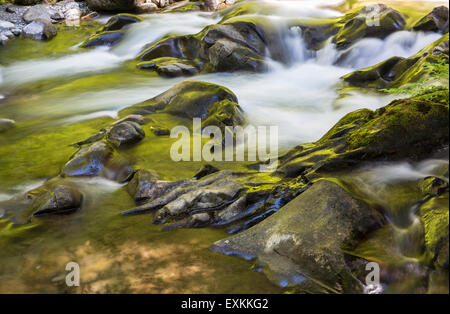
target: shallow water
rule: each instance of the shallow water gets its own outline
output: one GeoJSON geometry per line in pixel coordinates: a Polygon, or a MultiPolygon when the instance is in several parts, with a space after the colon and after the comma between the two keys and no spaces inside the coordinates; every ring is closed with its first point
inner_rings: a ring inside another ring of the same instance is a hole
{"type": "MultiPolygon", "coordinates": [[[[39,43],[19,38],[0,50],[0,117],[14,119],[18,125],[4,136],[0,134],[0,202],[29,190],[55,175],[75,150],[70,144],[88,137],[117,117],[119,110],[157,95],[184,79],[164,79],[154,74],[137,70],[132,60],[145,45],[169,33],[194,34],[207,25],[217,23],[221,18],[203,13],[144,15],[146,20],[127,29],[125,40],[111,50],[102,49],[88,50],[79,48],[79,44],[100,27],[98,23],[87,23],[79,27],[62,28],[57,37],[49,43],[39,43]]],[[[245,261],[211,252],[207,249],[213,242],[226,236],[225,231],[218,229],[182,230],[160,233],[158,226],[151,225],[151,216],[119,217],[118,213],[134,204],[122,186],[110,182],[82,180],[78,182],[87,196],[82,210],[73,215],[35,220],[29,225],[15,226],[0,218],[0,292],[66,292],[63,275],[66,262],[75,261],[81,263],[83,288],[75,292],[156,292],[275,293],[284,291],[268,281],[262,273],[249,271],[253,266],[245,261]]],[[[224,85],[235,93],[250,122],[255,125],[278,125],[281,149],[317,140],[334,124],[347,113],[360,108],[376,109],[389,103],[394,97],[353,90],[341,94],[338,88],[341,76],[356,69],[370,66],[395,55],[409,57],[440,37],[434,34],[399,32],[383,40],[364,39],[350,48],[350,60],[339,66],[332,65],[340,56],[331,44],[315,54],[305,49],[299,31],[294,29],[287,33],[285,43],[292,61],[288,66],[270,61],[270,71],[262,74],[239,73],[199,75],[192,79],[224,85]]],[[[282,30],[286,18],[333,18],[342,14],[330,7],[342,1],[322,1],[328,8],[319,8],[320,1],[275,1],[278,9],[270,14],[282,30]]],[[[156,141],[154,152],[141,152],[138,167],[155,168],[167,179],[183,178],[193,173],[200,164],[173,165],[164,151],[170,144],[157,144],[158,138],[148,137],[146,141],[156,141]]],[[[404,177],[418,179],[432,170],[401,164],[377,169],[374,178],[383,178],[390,182],[404,177]]],[[[106,22],[105,17],[96,22],[106,22]]],[[[379,187],[381,182],[371,182],[379,187]]]]}

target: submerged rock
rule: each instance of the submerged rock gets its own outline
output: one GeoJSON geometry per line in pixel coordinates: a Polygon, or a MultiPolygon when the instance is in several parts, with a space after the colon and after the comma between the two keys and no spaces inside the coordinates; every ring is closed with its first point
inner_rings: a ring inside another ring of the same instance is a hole
{"type": "Polygon", "coordinates": [[[123,158],[115,151],[114,146],[103,140],[102,140],[85,147],[80,148],[63,168],[61,172],[61,176],[101,176],[119,182],[124,182],[129,179],[132,173],[132,168],[127,161],[123,158]]]}
{"type": "Polygon", "coordinates": [[[4,210],[1,218],[5,218],[16,224],[25,224],[30,222],[32,217],[38,217],[50,215],[70,214],[78,210],[82,207],[83,195],[74,184],[59,177],[55,177],[47,181],[42,185],[23,194],[17,195],[9,200],[0,203],[0,211],[4,210]]]}
{"type": "Polygon", "coordinates": [[[362,283],[357,280],[345,263],[342,248],[355,246],[360,239],[384,224],[383,216],[363,202],[355,198],[337,184],[326,180],[319,180],[309,189],[283,207],[279,211],[255,226],[235,236],[216,242],[213,249],[219,252],[240,256],[256,257],[271,270],[271,278],[278,283],[285,280],[292,285],[297,285],[300,291],[307,292],[362,293],[362,283]]]}
{"type": "Polygon", "coordinates": [[[33,204],[34,211],[33,216],[37,217],[42,216],[57,214],[66,214],[73,213],[81,207],[82,203],[83,196],[77,189],[72,186],[65,184],[57,184],[47,189],[44,193],[35,200],[33,204]]]}
{"type": "Polygon", "coordinates": [[[182,183],[181,181],[170,182],[164,181],[160,181],[157,173],[151,171],[145,170],[138,170],[128,184],[126,188],[137,204],[161,197],[164,194],[170,192],[174,188],[182,183]]]}
{"type": "Polygon", "coordinates": [[[136,2],[135,0],[88,0],[86,1],[88,5],[92,10],[101,11],[110,11],[115,12],[119,11],[124,12],[130,12],[136,9],[135,1],[136,2]]]}
{"type": "Polygon", "coordinates": [[[89,48],[101,46],[106,46],[110,47],[114,46],[120,42],[125,34],[122,30],[127,27],[135,23],[142,21],[140,17],[130,14],[118,14],[109,19],[107,23],[95,34],[88,38],[81,46],[85,48],[89,48]]]}
{"type": "Polygon", "coordinates": [[[8,119],[4,119],[0,118],[0,133],[6,132],[8,130],[14,127],[15,126],[15,122],[12,120],[8,119]]]}

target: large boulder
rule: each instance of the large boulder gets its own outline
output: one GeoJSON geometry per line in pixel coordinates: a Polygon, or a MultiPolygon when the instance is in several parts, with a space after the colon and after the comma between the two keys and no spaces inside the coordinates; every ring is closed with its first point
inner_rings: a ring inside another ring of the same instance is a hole
{"type": "Polygon", "coordinates": [[[406,22],[403,16],[397,11],[390,8],[383,4],[373,4],[357,9],[349,13],[336,24],[339,30],[332,40],[338,49],[344,49],[359,39],[370,37],[380,38],[382,39],[397,31],[404,29],[406,22]]]}
{"type": "Polygon", "coordinates": [[[290,177],[296,177],[302,174],[307,174],[312,177],[315,171],[334,171],[355,166],[367,161],[382,160],[422,160],[448,145],[449,137],[449,97],[448,90],[442,90],[406,99],[396,100],[386,106],[374,111],[363,109],[350,113],[341,119],[331,130],[315,143],[299,145],[279,158],[280,165],[276,171],[277,174],[290,177]]]}
{"type": "Polygon", "coordinates": [[[269,268],[269,278],[284,286],[289,285],[296,285],[301,292],[308,292],[360,293],[364,290],[362,283],[354,276],[346,265],[342,249],[355,246],[359,240],[380,227],[384,224],[384,217],[362,201],[355,198],[337,184],[326,180],[320,180],[312,185],[309,189],[283,207],[276,213],[248,230],[215,243],[213,249],[218,252],[250,258],[255,257],[269,268]]]}
{"type": "Polygon", "coordinates": [[[429,31],[437,32],[448,33],[449,29],[449,11],[448,7],[444,6],[440,6],[435,8],[428,14],[414,24],[412,28],[415,31],[420,31],[431,32],[429,31]]]}
{"type": "Polygon", "coordinates": [[[148,45],[138,57],[139,61],[152,61],[159,58],[170,57],[193,63],[200,71],[209,72],[222,72],[243,70],[260,72],[266,69],[264,58],[269,55],[274,60],[286,63],[290,61],[290,55],[283,39],[289,30],[277,24],[267,17],[236,17],[215,25],[208,26],[196,35],[168,36],[148,45]]]}
{"type": "Polygon", "coordinates": [[[157,112],[162,112],[191,119],[194,118],[200,118],[207,122],[207,125],[212,125],[223,126],[228,123],[241,123],[245,121],[244,115],[242,110],[237,103],[237,98],[234,93],[222,86],[205,82],[189,81],[183,81],[165,92],[153,98],[123,110],[120,115],[133,113],[142,114],[151,114],[157,112]]]}

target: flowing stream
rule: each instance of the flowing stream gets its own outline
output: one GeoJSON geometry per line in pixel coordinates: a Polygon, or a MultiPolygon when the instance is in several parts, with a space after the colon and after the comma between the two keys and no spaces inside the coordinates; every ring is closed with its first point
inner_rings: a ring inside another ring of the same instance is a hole
{"type": "MultiPolygon", "coordinates": [[[[18,127],[8,132],[8,138],[0,137],[0,201],[9,199],[38,185],[58,169],[75,150],[67,146],[86,135],[92,135],[103,122],[116,118],[119,110],[157,95],[186,78],[167,79],[138,70],[129,62],[149,43],[167,34],[195,34],[208,25],[217,23],[221,18],[209,13],[190,12],[144,15],[145,20],[127,28],[124,40],[115,48],[87,50],[79,47],[80,43],[107,21],[106,16],[77,28],[63,28],[52,42],[42,44],[19,38],[0,50],[0,117],[14,119],[18,127]]],[[[85,180],[79,183],[88,196],[82,213],[76,213],[69,219],[58,217],[18,227],[0,219],[0,241],[2,265],[0,269],[0,293],[11,289],[21,292],[41,291],[46,292],[64,291],[63,276],[65,263],[74,259],[87,266],[81,280],[89,284],[84,292],[214,292],[220,293],[245,292],[275,293],[283,291],[268,281],[262,273],[249,271],[250,265],[245,261],[209,252],[207,246],[226,235],[223,231],[214,229],[182,230],[160,233],[145,215],[123,219],[116,214],[133,204],[121,185],[103,180],[85,180]]],[[[385,39],[365,39],[357,42],[344,52],[338,52],[330,42],[321,51],[313,52],[306,49],[299,29],[284,29],[288,18],[334,18],[343,14],[323,5],[337,4],[341,1],[268,1],[276,7],[271,13],[271,20],[286,34],[284,43],[292,61],[287,66],[270,60],[267,73],[221,73],[202,75],[190,78],[224,85],[235,93],[250,122],[255,125],[278,125],[280,146],[284,149],[318,139],[347,113],[360,108],[376,109],[389,103],[396,97],[355,90],[339,92],[340,77],[354,70],[373,65],[393,56],[410,57],[441,36],[433,33],[397,32],[385,39]],[[348,53],[347,61],[334,66],[341,53],[348,53]]],[[[397,179],[410,180],[425,177],[433,172],[430,165],[422,164],[416,167],[401,163],[368,170],[361,175],[364,189],[371,191],[373,199],[382,197],[370,187],[383,187],[397,179]]],[[[168,177],[184,176],[190,169],[175,174],[167,170],[168,177]]],[[[164,159],[158,167],[164,172],[164,159]]]]}

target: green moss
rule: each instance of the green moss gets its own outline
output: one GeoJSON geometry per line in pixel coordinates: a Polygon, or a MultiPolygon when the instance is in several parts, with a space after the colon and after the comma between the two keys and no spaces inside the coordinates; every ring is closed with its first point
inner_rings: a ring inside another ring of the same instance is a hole
{"type": "Polygon", "coordinates": [[[422,205],[420,209],[419,214],[424,224],[425,232],[425,242],[427,246],[428,250],[434,254],[435,249],[439,242],[449,231],[449,202],[448,193],[444,194],[444,195],[437,197],[431,199],[423,205],[422,205]]]}
{"type": "Polygon", "coordinates": [[[27,125],[19,122],[16,129],[9,130],[5,137],[0,137],[0,170],[0,189],[7,189],[16,185],[29,181],[56,176],[72,154],[77,150],[70,145],[78,141],[85,139],[98,132],[98,129],[110,123],[110,119],[104,118],[66,126],[55,126],[50,129],[35,130],[31,129],[29,134],[23,136],[23,130],[27,125]]]}
{"type": "Polygon", "coordinates": [[[448,118],[448,89],[426,94],[406,100],[402,100],[391,103],[391,104],[376,111],[375,118],[357,129],[350,132],[346,139],[347,143],[351,149],[357,149],[368,145],[374,143],[394,140],[397,132],[398,140],[402,137],[401,134],[408,135],[419,133],[429,127],[428,124],[432,121],[445,118],[445,112],[448,118]]]}

